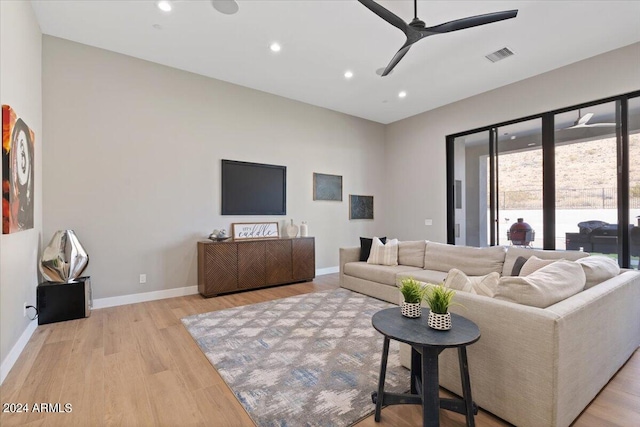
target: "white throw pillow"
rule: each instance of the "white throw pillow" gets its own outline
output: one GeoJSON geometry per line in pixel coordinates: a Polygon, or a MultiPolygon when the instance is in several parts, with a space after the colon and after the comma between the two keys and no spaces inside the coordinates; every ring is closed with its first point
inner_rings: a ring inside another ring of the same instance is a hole
{"type": "Polygon", "coordinates": [[[398,239],[387,240],[386,244],[384,244],[376,237],[374,237],[372,243],[370,255],[367,261],[368,264],[373,264],[391,266],[398,266],[398,239]]]}
{"type": "Polygon", "coordinates": [[[610,279],[620,274],[620,268],[617,262],[610,258],[603,256],[590,256],[575,261],[582,266],[586,276],[586,282],[585,289],[588,289],[602,282],[610,279]]]}
{"type": "Polygon", "coordinates": [[[474,276],[470,277],[460,270],[454,268],[450,270],[445,280],[444,286],[452,289],[490,297],[493,297],[499,281],[500,276],[498,272],[493,272],[484,276],[474,276]]]}
{"type": "Polygon", "coordinates": [[[558,260],[526,276],[504,276],[500,278],[494,298],[534,307],[545,308],[576,294],[584,289],[586,278],[581,265],[572,261],[558,260]]]}
{"type": "Polygon", "coordinates": [[[527,260],[523,265],[520,271],[519,275],[520,277],[527,276],[543,267],[551,264],[558,260],[554,259],[542,259],[535,256],[530,256],[527,260]]]}

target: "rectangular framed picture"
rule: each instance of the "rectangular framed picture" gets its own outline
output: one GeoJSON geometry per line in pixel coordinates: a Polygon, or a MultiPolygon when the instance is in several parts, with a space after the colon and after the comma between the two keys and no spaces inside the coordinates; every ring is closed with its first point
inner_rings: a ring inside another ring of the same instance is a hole
{"type": "Polygon", "coordinates": [[[349,219],[352,220],[363,219],[374,220],[374,201],[373,196],[359,195],[350,195],[349,206],[349,219]]]}
{"type": "Polygon", "coordinates": [[[342,176],[318,173],[313,173],[313,200],[342,201],[342,176]]]}
{"type": "Polygon", "coordinates": [[[35,171],[34,148],[35,134],[10,106],[2,104],[2,203],[3,207],[2,230],[3,235],[34,228],[34,189],[35,171]]]}
{"type": "Polygon", "coordinates": [[[234,240],[264,239],[273,238],[279,238],[279,228],[277,222],[261,222],[259,223],[232,223],[232,235],[234,240]]]}

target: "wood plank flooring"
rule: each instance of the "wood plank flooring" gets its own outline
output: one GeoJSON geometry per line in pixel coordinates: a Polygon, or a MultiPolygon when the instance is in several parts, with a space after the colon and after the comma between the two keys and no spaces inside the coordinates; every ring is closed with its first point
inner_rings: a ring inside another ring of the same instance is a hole
{"type": "MultiPolygon", "coordinates": [[[[89,318],[39,326],[0,389],[0,402],[5,403],[29,403],[72,404],[72,413],[41,413],[0,414],[0,426],[199,426],[234,427],[253,426],[253,423],[233,394],[181,324],[180,317],[338,287],[338,274],[317,277],[313,282],[271,288],[206,299],[196,295],[95,310],[89,318]]],[[[575,427],[640,426],[640,351],[636,351],[633,356],[574,423],[575,427]]],[[[358,423],[357,427],[410,427],[422,425],[421,411],[417,405],[401,405],[383,409],[381,423],[374,423],[373,415],[358,423]]],[[[509,426],[505,422],[481,410],[476,417],[476,425],[482,427],[509,426]]],[[[441,410],[441,425],[447,427],[464,426],[462,415],[441,410]]]]}

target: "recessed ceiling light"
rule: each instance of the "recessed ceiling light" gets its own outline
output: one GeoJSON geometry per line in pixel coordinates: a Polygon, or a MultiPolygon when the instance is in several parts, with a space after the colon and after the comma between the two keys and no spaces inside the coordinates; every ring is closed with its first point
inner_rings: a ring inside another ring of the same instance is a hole
{"type": "Polygon", "coordinates": [[[402,92],[399,92],[398,97],[401,98],[405,98],[407,95],[408,94],[404,91],[400,91],[402,92]]]}
{"type": "Polygon", "coordinates": [[[281,50],[281,46],[277,43],[276,44],[275,42],[270,45],[270,50],[274,52],[279,52],[281,50]]]}
{"type": "Polygon", "coordinates": [[[510,138],[511,140],[515,140],[516,138],[515,134],[514,136],[513,134],[510,138]]]}
{"type": "Polygon", "coordinates": [[[157,7],[164,12],[169,12],[172,10],[172,6],[170,2],[166,0],[162,0],[157,2],[157,7]]]}
{"type": "Polygon", "coordinates": [[[527,145],[531,147],[531,146],[535,146],[537,144],[535,143],[528,143],[527,145]]]}
{"type": "Polygon", "coordinates": [[[157,24],[153,24],[152,27],[157,30],[162,30],[163,27],[159,24],[155,23],[157,24]]]}
{"type": "Polygon", "coordinates": [[[353,76],[353,72],[349,70],[348,70],[344,73],[344,77],[347,79],[351,79],[353,76]]]}

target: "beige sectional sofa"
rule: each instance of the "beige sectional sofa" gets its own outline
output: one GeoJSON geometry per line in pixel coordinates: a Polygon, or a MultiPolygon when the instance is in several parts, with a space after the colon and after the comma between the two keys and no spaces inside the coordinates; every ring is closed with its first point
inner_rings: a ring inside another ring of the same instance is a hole
{"type": "MultiPolygon", "coordinates": [[[[465,292],[457,292],[454,300],[462,305],[452,306],[451,310],[472,320],[480,327],[481,339],[468,348],[469,367],[474,400],[480,407],[520,427],[568,426],[582,411],[640,345],[640,272],[622,270],[620,274],[545,308],[538,308],[465,292]]],[[[395,284],[402,278],[410,276],[420,281],[434,283],[443,282],[451,268],[456,268],[471,276],[480,276],[496,271],[503,275],[510,275],[517,257],[535,255],[539,258],[574,260],[589,255],[583,252],[545,251],[513,247],[472,248],[420,241],[399,242],[397,266],[372,265],[359,261],[360,247],[340,248],[340,279],[342,287],[398,304],[402,298],[395,284]]],[[[440,356],[440,385],[454,393],[461,394],[457,355],[454,351],[446,350],[440,356]]],[[[410,367],[409,352],[406,346],[400,349],[403,366],[410,367]]]]}

